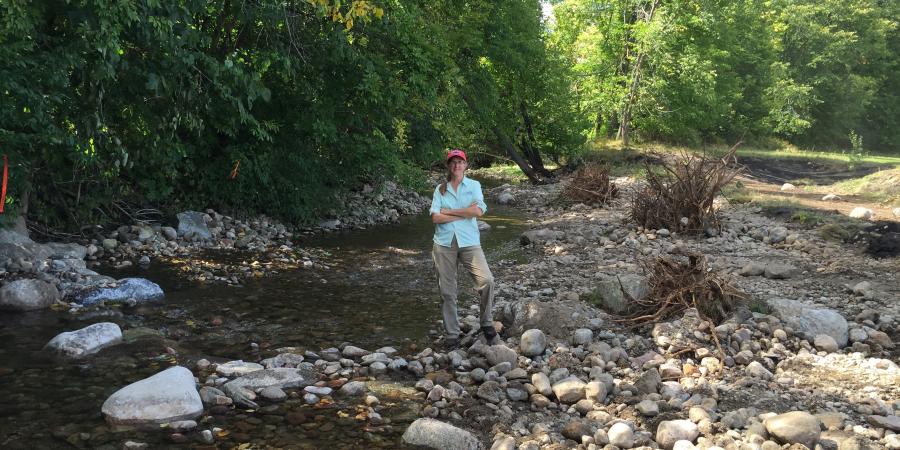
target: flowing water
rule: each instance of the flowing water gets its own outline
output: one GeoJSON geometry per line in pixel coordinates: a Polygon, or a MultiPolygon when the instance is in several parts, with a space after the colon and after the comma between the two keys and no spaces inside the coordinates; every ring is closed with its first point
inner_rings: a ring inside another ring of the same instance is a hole
{"type": "MultiPolygon", "coordinates": [[[[183,279],[173,267],[158,262],[144,269],[105,273],[115,277],[140,276],[159,283],[167,295],[163,301],[140,305],[107,307],[76,313],[53,311],[0,315],[0,448],[119,448],[128,440],[150,443],[151,448],[234,448],[246,443],[242,448],[396,448],[405,425],[416,418],[419,406],[409,379],[395,378],[372,383],[385,409],[380,413],[391,422],[387,426],[373,427],[357,416],[359,407],[352,403],[305,405],[298,397],[251,412],[226,408],[203,413],[198,429],[185,435],[186,442],[174,442],[167,432],[113,429],[107,425],[99,411],[104,400],[119,388],[176,364],[192,368],[200,357],[216,362],[237,359],[254,361],[275,355],[278,348],[297,347],[314,351],[348,342],[370,350],[390,344],[407,357],[432,344],[429,331],[438,329],[439,300],[430,252],[433,226],[426,215],[403,219],[399,224],[305,239],[299,245],[327,249],[329,269],[298,269],[251,281],[240,287],[201,284],[183,279]],[[60,362],[41,349],[54,335],[106,320],[121,325],[126,342],[78,362],[60,362]],[[224,430],[213,445],[198,442],[198,430],[215,428],[224,430]]],[[[485,220],[493,227],[481,236],[490,265],[522,259],[517,240],[525,225],[515,210],[493,207],[485,220]]],[[[203,259],[253,258],[253,254],[205,253],[203,259]]],[[[461,303],[474,299],[474,295],[461,295],[461,303]]],[[[467,276],[461,277],[461,288],[469,283],[467,276]]]]}

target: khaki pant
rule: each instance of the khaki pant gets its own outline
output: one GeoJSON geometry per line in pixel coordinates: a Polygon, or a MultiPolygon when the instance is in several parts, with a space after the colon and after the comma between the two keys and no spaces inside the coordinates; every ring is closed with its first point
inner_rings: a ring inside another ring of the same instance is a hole
{"type": "Polygon", "coordinates": [[[441,295],[443,302],[442,310],[444,325],[447,337],[458,337],[460,333],[460,326],[457,311],[457,268],[460,263],[470,274],[474,280],[476,289],[480,296],[480,320],[481,326],[492,326],[493,322],[492,315],[494,288],[494,280],[481,247],[475,246],[459,248],[455,237],[449,248],[434,243],[432,255],[438,276],[441,295]]]}

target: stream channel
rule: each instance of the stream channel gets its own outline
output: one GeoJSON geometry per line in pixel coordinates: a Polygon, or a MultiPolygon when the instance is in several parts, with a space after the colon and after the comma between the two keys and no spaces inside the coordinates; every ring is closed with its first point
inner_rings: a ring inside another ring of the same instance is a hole
{"type": "MultiPolygon", "coordinates": [[[[430,255],[433,226],[427,214],[404,218],[397,224],[303,239],[297,245],[327,250],[329,269],[296,269],[248,282],[240,287],[205,284],[185,280],[174,267],[161,262],[125,271],[94,269],[115,277],[140,276],[160,284],[167,296],[161,301],[133,306],[111,306],[74,313],[53,310],[0,316],[0,449],[85,448],[120,449],[125,441],[144,442],[155,448],[401,448],[400,437],[408,424],[417,418],[421,403],[414,395],[412,375],[391,374],[368,385],[384,406],[380,413],[389,423],[375,428],[357,415],[366,409],[356,401],[334,397],[335,403],[305,404],[299,397],[251,411],[221,407],[214,415],[208,407],[198,420],[198,428],[183,435],[185,442],[173,442],[170,431],[115,430],[101,417],[101,404],[116,390],[176,364],[190,368],[196,375],[195,362],[203,357],[215,363],[238,359],[254,361],[277,355],[276,349],[291,347],[314,351],[346,342],[369,350],[391,345],[407,358],[432,345],[440,314],[439,295],[430,255]],[[54,335],[99,322],[115,322],[122,328],[125,342],[79,361],[62,363],[41,349],[54,335]],[[214,444],[204,444],[198,439],[200,430],[221,428],[214,444]]],[[[482,233],[482,243],[491,267],[524,261],[517,239],[526,226],[521,212],[492,204],[484,220],[493,227],[482,233]]],[[[468,275],[460,275],[460,311],[463,316],[476,299],[468,275]]],[[[253,258],[253,254],[205,253],[202,258],[253,258]]]]}

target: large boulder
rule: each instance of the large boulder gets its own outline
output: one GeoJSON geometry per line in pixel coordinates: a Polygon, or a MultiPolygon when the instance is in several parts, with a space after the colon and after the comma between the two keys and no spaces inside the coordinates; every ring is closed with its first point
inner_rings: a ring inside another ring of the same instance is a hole
{"type": "Polygon", "coordinates": [[[472,433],[449,424],[437,420],[426,418],[421,418],[416,420],[407,428],[402,437],[404,443],[436,450],[482,450],[482,445],[472,433]]]}
{"type": "Polygon", "coordinates": [[[177,214],[178,222],[177,234],[186,238],[212,239],[212,234],[207,226],[204,213],[193,211],[186,211],[177,214]]]}
{"type": "Polygon", "coordinates": [[[568,339],[574,329],[588,327],[588,318],[591,314],[584,302],[568,301],[543,302],[536,300],[524,302],[511,302],[504,307],[502,317],[504,325],[508,327],[513,334],[522,333],[530,329],[541,329],[546,335],[564,339],[568,339]]]}
{"type": "Polygon", "coordinates": [[[177,365],[150,377],[131,384],[115,392],[103,404],[101,410],[107,421],[112,424],[157,427],[161,424],[184,420],[193,420],[203,413],[203,405],[195,384],[194,378],[190,370],[177,365]]]}
{"type": "Polygon", "coordinates": [[[46,344],[45,348],[67,357],[76,359],[84,357],[97,352],[104,348],[112,346],[122,342],[123,338],[120,327],[116,323],[105,322],[91,325],[72,332],[64,332],[57,335],[46,344]]]}
{"type": "Polygon", "coordinates": [[[42,280],[30,279],[21,279],[7,283],[0,288],[0,309],[4,310],[21,311],[28,311],[48,308],[59,300],[60,296],[58,289],[53,285],[42,280]]]}
{"type": "Polygon", "coordinates": [[[80,303],[86,306],[94,304],[102,301],[107,302],[119,302],[132,301],[141,302],[154,300],[162,298],[165,295],[159,285],[143,278],[125,278],[117,281],[117,287],[106,287],[96,289],[80,297],[80,303]]]}
{"type": "Polygon", "coordinates": [[[849,337],[848,323],[839,313],[833,310],[824,308],[818,308],[804,304],[798,301],[782,298],[770,298],[768,304],[772,313],[799,334],[809,341],[813,341],[816,335],[823,334],[832,337],[839,346],[843,347],[847,345],[849,337]]]}
{"type": "Polygon", "coordinates": [[[600,280],[595,286],[595,292],[600,302],[602,307],[608,311],[619,314],[627,312],[634,300],[643,300],[649,293],[649,285],[646,277],[635,274],[626,274],[622,275],[601,275],[600,280]]]}
{"type": "Polygon", "coordinates": [[[295,368],[278,368],[259,370],[252,372],[224,384],[222,390],[238,405],[256,408],[258,405],[252,401],[255,396],[255,392],[268,387],[289,388],[300,388],[308,386],[318,381],[318,372],[312,363],[302,362],[295,368]]]}

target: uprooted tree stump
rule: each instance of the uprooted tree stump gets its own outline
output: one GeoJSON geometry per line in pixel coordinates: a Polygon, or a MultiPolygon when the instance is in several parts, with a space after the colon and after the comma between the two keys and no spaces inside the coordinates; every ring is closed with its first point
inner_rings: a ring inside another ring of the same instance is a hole
{"type": "Polygon", "coordinates": [[[719,228],[719,223],[715,213],[714,200],[721,193],[722,189],[742,171],[742,167],[737,164],[735,153],[739,142],[724,157],[718,158],[686,152],[681,153],[672,158],[659,157],[659,165],[662,169],[662,173],[647,164],[647,186],[632,198],[629,210],[630,219],[647,229],[659,229],[663,228],[675,231],[691,233],[701,233],[710,228],[719,228]]]}
{"type": "Polygon", "coordinates": [[[593,163],[587,163],[576,171],[571,180],[560,195],[560,199],[567,202],[580,203],[591,205],[599,205],[606,204],[618,196],[619,190],[617,186],[610,181],[609,170],[605,165],[593,163]]]}
{"type": "Polygon", "coordinates": [[[660,257],[644,267],[648,274],[649,293],[644,299],[631,299],[631,313],[622,317],[617,321],[630,326],[638,326],[665,320],[689,308],[696,308],[702,317],[718,324],[728,319],[745,295],[734,287],[729,278],[707,268],[705,256],[699,253],[689,253],[682,260],[669,257],[660,257]]]}

